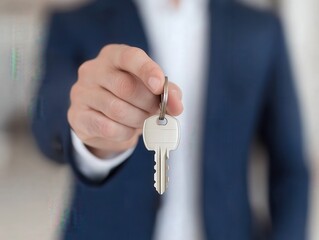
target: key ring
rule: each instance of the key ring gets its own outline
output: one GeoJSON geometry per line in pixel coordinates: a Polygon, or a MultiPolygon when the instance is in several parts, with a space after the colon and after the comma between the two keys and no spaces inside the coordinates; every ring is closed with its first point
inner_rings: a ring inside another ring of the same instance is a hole
{"type": "Polygon", "coordinates": [[[166,76],[165,75],[164,90],[163,94],[161,94],[161,98],[160,111],[159,120],[162,121],[165,119],[166,109],[168,98],[168,77],[166,76]]]}

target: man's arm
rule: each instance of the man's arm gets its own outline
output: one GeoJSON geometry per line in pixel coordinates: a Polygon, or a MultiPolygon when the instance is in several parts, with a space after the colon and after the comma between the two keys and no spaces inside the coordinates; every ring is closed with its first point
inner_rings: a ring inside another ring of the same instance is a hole
{"type": "Polygon", "coordinates": [[[270,175],[270,207],[272,219],[272,240],[302,240],[306,239],[306,229],[308,205],[308,190],[309,186],[307,164],[303,147],[303,141],[300,117],[299,108],[288,59],[283,33],[279,23],[276,23],[273,63],[271,81],[269,85],[265,110],[262,120],[262,137],[269,149],[270,159],[270,167],[269,171],[270,175]]]}
{"type": "MultiPolygon", "coordinates": [[[[159,95],[163,91],[164,73],[160,68],[143,50],[125,45],[112,44],[103,48],[96,58],[85,62],[80,58],[81,50],[77,45],[80,40],[72,38],[72,29],[66,29],[71,16],[66,19],[63,15],[55,15],[52,19],[49,31],[48,44],[44,57],[45,65],[45,72],[41,83],[35,108],[32,127],[34,135],[40,148],[45,155],[58,162],[69,162],[82,179],[87,180],[80,170],[74,155],[70,132],[70,126],[88,150],[93,154],[102,159],[119,154],[135,146],[140,135],[144,119],[157,112],[159,103],[159,95]],[[157,87],[153,87],[149,84],[150,80],[157,87]]],[[[180,88],[170,82],[170,98],[167,108],[172,115],[179,115],[182,109],[180,88]]]]}

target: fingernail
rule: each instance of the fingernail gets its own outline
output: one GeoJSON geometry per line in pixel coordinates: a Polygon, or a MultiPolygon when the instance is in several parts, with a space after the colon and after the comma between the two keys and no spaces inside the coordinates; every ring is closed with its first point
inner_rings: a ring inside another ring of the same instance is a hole
{"type": "Polygon", "coordinates": [[[150,87],[154,92],[157,91],[160,86],[160,80],[154,77],[151,77],[148,81],[148,83],[150,87]]]}
{"type": "Polygon", "coordinates": [[[176,90],[172,90],[171,93],[176,96],[181,100],[182,100],[182,93],[181,92],[176,90]]]}

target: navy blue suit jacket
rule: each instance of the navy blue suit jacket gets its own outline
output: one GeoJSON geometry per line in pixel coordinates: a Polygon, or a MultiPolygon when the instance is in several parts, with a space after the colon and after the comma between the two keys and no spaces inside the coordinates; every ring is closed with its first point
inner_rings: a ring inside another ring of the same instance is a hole
{"type": "MultiPolygon", "coordinates": [[[[269,200],[272,222],[269,239],[284,240],[305,240],[308,194],[308,175],[303,151],[300,119],[297,100],[287,56],[282,30],[278,20],[272,14],[254,10],[236,3],[220,3],[213,0],[210,5],[211,10],[210,25],[209,69],[207,91],[203,152],[202,207],[206,237],[210,240],[248,240],[253,238],[253,220],[248,198],[247,175],[247,166],[252,140],[257,134],[269,149],[269,200]]],[[[102,47],[111,43],[123,43],[141,48],[148,52],[147,40],[136,8],[130,0],[97,1],[73,11],[53,14],[50,25],[47,46],[44,57],[45,70],[39,90],[33,121],[33,133],[42,152],[48,157],[57,161],[70,163],[75,174],[75,188],[70,211],[64,234],[64,239],[88,240],[86,239],[135,240],[151,240],[153,232],[155,216],[160,205],[160,198],[153,188],[153,153],[146,151],[141,141],[131,157],[103,181],[93,182],[81,175],[73,160],[69,125],[67,121],[67,112],[69,105],[69,92],[77,77],[77,69],[81,63],[96,56],[102,47]]]]}

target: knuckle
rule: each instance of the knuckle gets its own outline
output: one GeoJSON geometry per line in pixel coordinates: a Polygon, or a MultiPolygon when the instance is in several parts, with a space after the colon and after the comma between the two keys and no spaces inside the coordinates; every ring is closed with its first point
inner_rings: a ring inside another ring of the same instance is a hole
{"type": "Polygon", "coordinates": [[[67,114],[67,118],[72,130],[74,131],[79,138],[83,141],[90,137],[85,134],[84,134],[82,130],[83,130],[80,126],[79,121],[78,123],[79,119],[77,116],[78,115],[76,110],[71,106],[68,111],[67,114]]]}
{"type": "Polygon", "coordinates": [[[116,46],[116,44],[107,44],[109,45],[105,45],[102,49],[101,48],[100,55],[105,56],[103,55],[108,55],[116,46]]]}
{"type": "Polygon", "coordinates": [[[125,139],[132,139],[135,135],[135,130],[131,128],[129,128],[125,130],[125,139]]]}
{"type": "Polygon", "coordinates": [[[71,105],[68,110],[67,113],[67,119],[71,127],[74,128],[74,119],[76,119],[74,116],[75,113],[74,113],[72,105],[71,105]]]}
{"type": "Polygon", "coordinates": [[[93,120],[92,118],[91,125],[92,129],[91,130],[92,136],[93,134],[97,135],[101,135],[103,137],[108,138],[110,139],[115,137],[115,131],[110,120],[109,121],[102,118],[94,118],[93,120]]]}
{"type": "Polygon", "coordinates": [[[137,144],[139,139],[139,134],[135,134],[130,140],[129,142],[130,146],[131,147],[137,144]]]}
{"type": "Polygon", "coordinates": [[[100,51],[98,57],[102,57],[102,58],[111,54],[113,55],[115,53],[119,51],[124,48],[124,49],[128,47],[127,45],[123,44],[108,44],[104,46],[100,51]]]}
{"type": "Polygon", "coordinates": [[[125,112],[124,105],[118,98],[114,98],[113,101],[112,99],[109,105],[111,115],[117,119],[120,119],[125,117],[125,112]]]}
{"type": "Polygon", "coordinates": [[[131,52],[132,56],[141,57],[145,57],[146,55],[145,51],[139,48],[135,47],[131,47],[127,50],[130,52],[131,52]]]}
{"type": "Polygon", "coordinates": [[[71,87],[70,94],[70,98],[71,102],[75,102],[78,96],[79,95],[80,95],[79,87],[78,87],[77,83],[75,84],[71,87]]]}
{"type": "Polygon", "coordinates": [[[154,62],[150,60],[147,61],[141,65],[140,69],[138,71],[140,76],[152,75],[156,76],[156,75],[158,72],[158,68],[154,62]]]}
{"type": "Polygon", "coordinates": [[[85,134],[80,131],[75,131],[76,134],[79,139],[84,143],[89,142],[92,138],[92,137],[85,134]]]}
{"type": "Polygon", "coordinates": [[[136,47],[124,46],[124,48],[120,57],[120,64],[122,65],[126,65],[132,61],[134,57],[135,58],[139,58],[144,56],[147,54],[141,49],[136,47]]]}
{"type": "Polygon", "coordinates": [[[103,126],[106,126],[102,129],[104,129],[102,132],[104,137],[105,137],[112,140],[113,142],[118,136],[118,135],[114,128],[111,128],[110,125],[107,124],[103,126]]]}
{"type": "Polygon", "coordinates": [[[147,70],[150,75],[154,76],[158,76],[162,78],[165,76],[162,76],[162,72],[158,66],[153,62],[151,62],[148,67],[150,67],[147,70]]]}
{"type": "Polygon", "coordinates": [[[92,136],[87,134],[88,133],[84,133],[86,132],[82,130],[84,129],[76,128],[72,128],[77,137],[83,142],[85,143],[89,141],[91,138],[92,140],[92,136]]]}
{"type": "Polygon", "coordinates": [[[99,120],[97,119],[99,118],[94,118],[92,117],[88,123],[86,127],[87,133],[89,135],[95,135],[95,134],[100,132],[101,128],[101,125],[99,120]]]}
{"type": "Polygon", "coordinates": [[[118,92],[120,96],[126,98],[130,99],[130,98],[134,97],[134,95],[136,91],[137,86],[137,82],[134,80],[127,77],[122,77],[118,79],[118,92]]]}
{"type": "Polygon", "coordinates": [[[78,69],[78,76],[82,76],[82,75],[86,74],[86,73],[89,69],[88,62],[83,62],[85,63],[82,63],[78,69]]]}
{"type": "Polygon", "coordinates": [[[129,140],[123,143],[123,147],[126,149],[128,149],[136,145],[138,141],[138,137],[140,137],[136,134],[134,134],[129,140]]]}
{"type": "Polygon", "coordinates": [[[143,127],[143,126],[145,119],[149,116],[145,113],[141,113],[141,111],[138,115],[137,113],[135,118],[134,116],[134,119],[132,123],[132,126],[136,129],[144,128],[143,127]]]}
{"type": "Polygon", "coordinates": [[[90,71],[91,73],[91,71],[94,66],[94,60],[91,60],[87,61],[83,63],[82,63],[78,69],[78,74],[79,78],[80,78],[87,75],[90,71]]]}

